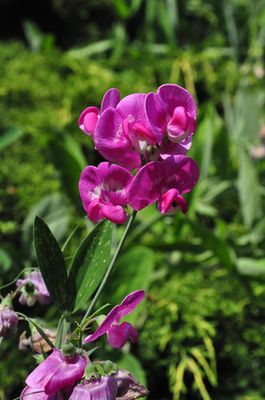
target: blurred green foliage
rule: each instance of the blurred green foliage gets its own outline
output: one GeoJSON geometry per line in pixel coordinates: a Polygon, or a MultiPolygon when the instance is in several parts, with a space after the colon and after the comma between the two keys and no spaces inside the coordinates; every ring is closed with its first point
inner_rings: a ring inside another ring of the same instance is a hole
{"type": "MultiPolygon", "coordinates": [[[[133,354],[112,352],[111,356],[138,376],[141,381],[147,380],[152,399],[253,400],[264,400],[265,354],[263,318],[265,313],[265,218],[264,209],[265,159],[259,156],[258,149],[264,145],[264,69],[262,62],[265,31],[264,26],[265,11],[261,1],[236,0],[222,2],[194,0],[182,1],[160,0],[110,0],[72,3],[65,0],[53,0],[53,7],[63,19],[70,32],[78,25],[77,33],[68,38],[68,50],[62,51],[55,47],[53,35],[45,34],[31,21],[25,21],[24,26],[27,47],[18,42],[0,43],[0,183],[0,283],[4,284],[13,279],[23,267],[36,265],[31,245],[33,220],[36,213],[46,220],[56,237],[62,244],[73,229],[79,225],[65,251],[70,260],[81,240],[92,227],[85,218],[77,192],[78,177],[85,164],[96,164],[101,160],[89,139],[78,130],[77,121],[80,111],[90,104],[99,105],[103,94],[110,87],[118,87],[123,95],[133,92],[154,90],[162,82],[180,83],[193,93],[199,104],[198,128],[190,155],[200,163],[201,180],[189,199],[188,215],[163,218],[151,207],[138,214],[136,223],[103,296],[102,302],[118,303],[128,291],[143,287],[147,290],[147,299],[131,318],[141,332],[139,345],[133,348],[133,354]]],[[[27,372],[32,369],[32,358],[17,350],[10,357],[7,346],[17,347],[17,339],[0,344],[0,365],[0,396],[9,400],[18,395],[27,372]]],[[[31,314],[48,317],[52,326],[56,316],[55,309],[35,306],[31,314]]],[[[114,239],[117,244],[122,228],[116,228],[114,239]]],[[[108,356],[111,349],[104,347],[98,350],[108,356]]]]}

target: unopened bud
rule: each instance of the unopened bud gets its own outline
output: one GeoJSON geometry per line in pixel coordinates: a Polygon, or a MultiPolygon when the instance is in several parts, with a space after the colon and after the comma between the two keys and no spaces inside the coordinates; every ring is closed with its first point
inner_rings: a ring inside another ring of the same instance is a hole
{"type": "Polygon", "coordinates": [[[97,369],[95,365],[91,362],[90,365],[89,363],[85,370],[85,378],[89,380],[98,378],[99,376],[98,370],[97,369]]]}
{"type": "Polygon", "coordinates": [[[72,343],[69,343],[65,344],[62,348],[62,352],[64,356],[66,356],[70,357],[76,354],[77,352],[77,350],[75,346],[72,343]]]}

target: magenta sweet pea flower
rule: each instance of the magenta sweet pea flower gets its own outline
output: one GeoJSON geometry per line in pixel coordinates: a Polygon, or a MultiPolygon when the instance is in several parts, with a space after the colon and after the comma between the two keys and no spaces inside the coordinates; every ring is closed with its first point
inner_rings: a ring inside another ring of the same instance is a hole
{"type": "Polygon", "coordinates": [[[118,103],[115,108],[108,108],[102,113],[95,130],[94,140],[96,147],[100,154],[108,160],[121,165],[130,170],[141,166],[141,155],[145,158],[148,152],[157,141],[156,137],[149,126],[145,111],[145,106],[146,94],[140,93],[136,93],[127,96],[118,103]]]}
{"type": "Polygon", "coordinates": [[[130,323],[126,322],[119,324],[120,320],[125,316],[131,313],[136,307],[143,299],[146,293],[142,290],[138,290],[131,293],[125,297],[121,304],[114,307],[108,314],[102,323],[93,334],[85,338],[84,343],[93,342],[103,335],[107,334],[109,344],[115,348],[121,348],[129,340],[134,344],[138,339],[138,334],[134,327],[130,323]]]}
{"type": "Polygon", "coordinates": [[[191,191],[197,182],[199,177],[199,170],[195,161],[188,157],[181,155],[176,156],[171,156],[162,161],[157,161],[151,162],[140,169],[132,181],[128,194],[129,203],[135,210],[139,210],[157,201],[158,201],[158,208],[162,214],[173,212],[180,207],[184,213],[187,211],[187,204],[182,195],[191,191]]]}
{"type": "Polygon", "coordinates": [[[0,337],[4,337],[15,334],[17,330],[17,326],[19,321],[19,317],[18,316],[13,310],[6,306],[0,308],[0,337]]]}
{"type": "Polygon", "coordinates": [[[50,303],[51,299],[48,291],[42,276],[39,271],[33,271],[28,274],[24,279],[17,280],[16,285],[19,288],[21,288],[21,293],[19,298],[19,302],[24,305],[32,306],[37,301],[44,305],[50,303]]]}
{"type": "Polygon", "coordinates": [[[114,88],[112,88],[107,91],[103,97],[101,104],[100,111],[97,107],[91,106],[85,109],[81,114],[78,121],[79,128],[85,133],[93,138],[95,130],[100,114],[106,109],[110,107],[115,108],[118,103],[120,99],[120,94],[118,90],[114,88]]]}
{"type": "Polygon", "coordinates": [[[63,355],[61,351],[55,348],[52,353],[38,366],[33,371],[26,379],[26,383],[28,387],[44,391],[48,395],[52,395],[63,389],[73,385],[81,379],[84,373],[88,360],[83,356],[77,353],[71,356],[63,355]]]}
{"type": "Polygon", "coordinates": [[[26,386],[22,392],[20,398],[22,400],[64,400],[68,399],[73,389],[72,387],[66,389],[62,391],[56,392],[57,393],[51,395],[47,394],[42,390],[39,389],[26,386]]]}
{"type": "Polygon", "coordinates": [[[171,154],[185,154],[191,146],[192,136],[195,131],[196,127],[197,108],[194,100],[191,94],[186,90],[180,86],[173,84],[164,84],[158,88],[157,94],[151,93],[147,95],[145,107],[148,121],[152,130],[158,138],[159,150],[162,158],[164,158],[171,154]]]}
{"type": "Polygon", "coordinates": [[[117,388],[117,384],[115,380],[112,376],[103,376],[96,379],[92,379],[88,381],[86,380],[81,384],[76,386],[73,391],[69,399],[70,400],[116,400],[117,388]]]}
{"type": "Polygon", "coordinates": [[[84,208],[90,220],[96,222],[106,218],[115,223],[120,224],[124,223],[127,219],[127,215],[124,208],[128,203],[127,196],[128,189],[133,177],[131,173],[125,168],[105,162],[101,162],[98,167],[89,166],[84,169],[81,175],[79,183],[79,190],[83,205],[84,208]]]}

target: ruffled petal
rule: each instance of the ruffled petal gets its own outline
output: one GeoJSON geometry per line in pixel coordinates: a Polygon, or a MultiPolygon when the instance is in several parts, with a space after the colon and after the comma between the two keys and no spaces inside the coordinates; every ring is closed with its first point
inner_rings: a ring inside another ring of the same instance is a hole
{"type": "Polygon", "coordinates": [[[194,160],[185,156],[180,155],[176,156],[171,156],[162,161],[155,161],[149,163],[140,169],[132,181],[128,194],[128,199],[129,203],[135,210],[139,210],[158,200],[163,193],[170,189],[175,188],[181,194],[189,192],[197,182],[199,175],[199,170],[197,165],[194,160]]]}
{"type": "Polygon", "coordinates": [[[174,213],[178,208],[182,208],[181,209],[184,214],[187,212],[187,203],[185,199],[180,195],[177,189],[170,189],[161,196],[158,202],[158,207],[159,211],[163,214],[174,213]]]}
{"type": "Polygon", "coordinates": [[[52,376],[49,380],[45,387],[45,392],[48,394],[53,394],[66,387],[74,385],[78,381],[82,378],[87,364],[87,360],[82,356],[76,354],[73,356],[68,358],[64,357],[63,362],[57,370],[52,376]]]}
{"type": "Polygon", "coordinates": [[[92,166],[87,166],[82,172],[79,181],[79,191],[83,206],[86,211],[90,202],[95,199],[99,199],[100,198],[101,186],[101,180],[96,167],[92,166]]]}
{"type": "Polygon", "coordinates": [[[99,109],[97,107],[91,106],[87,108],[80,114],[80,116],[78,120],[78,125],[81,130],[88,135],[93,136],[98,120],[99,113],[99,109]]]}
{"type": "Polygon", "coordinates": [[[127,295],[120,305],[115,306],[108,314],[105,319],[102,323],[93,334],[84,339],[84,343],[91,342],[96,340],[103,335],[109,331],[113,323],[117,323],[126,315],[130,314],[143,299],[146,293],[142,290],[137,290],[127,295]]]}
{"type": "Polygon", "coordinates": [[[44,389],[47,383],[54,373],[56,373],[58,369],[63,362],[63,358],[61,353],[59,349],[54,349],[52,353],[38,366],[33,370],[26,380],[26,384],[30,387],[42,389],[44,389]]]}
{"type": "Polygon", "coordinates": [[[104,193],[106,194],[106,198],[108,198],[110,203],[117,205],[125,205],[128,203],[127,198],[127,190],[133,178],[132,174],[126,169],[120,166],[108,163],[101,163],[98,167],[98,174],[99,174],[104,193]]]}
{"type": "Polygon", "coordinates": [[[166,131],[167,124],[168,118],[168,114],[165,105],[161,100],[159,96],[153,93],[149,93],[146,98],[145,105],[146,115],[151,128],[155,135],[157,139],[157,143],[160,144],[166,131]]]}
{"type": "Polygon", "coordinates": [[[107,108],[103,113],[100,118],[95,131],[94,139],[96,148],[103,157],[109,161],[114,162],[118,164],[123,166],[128,169],[133,169],[139,166],[141,162],[140,155],[135,152],[132,148],[130,141],[124,133],[122,125],[122,118],[120,114],[117,109],[107,108]]]}
{"type": "Polygon", "coordinates": [[[162,161],[154,161],[147,164],[138,171],[131,184],[128,194],[128,200],[130,204],[134,210],[140,210],[158,200],[162,192],[162,186],[164,183],[165,178],[164,169],[164,165],[162,161]]]}
{"type": "Polygon", "coordinates": [[[171,117],[173,115],[175,108],[180,106],[184,107],[186,112],[191,114],[190,115],[195,121],[197,114],[197,109],[196,104],[191,94],[185,89],[178,85],[174,84],[164,84],[158,88],[157,92],[160,97],[164,102],[168,113],[171,117]]]}
{"type": "Polygon", "coordinates": [[[93,199],[88,205],[86,209],[87,215],[89,219],[93,222],[97,222],[101,221],[104,217],[104,215],[102,209],[102,203],[97,199],[93,199]]]}
{"type": "Polygon", "coordinates": [[[126,222],[128,216],[127,215],[122,206],[107,204],[102,206],[102,210],[103,216],[112,222],[118,224],[122,224],[126,222]]]}
{"type": "Polygon", "coordinates": [[[117,393],[117,383],[115,379],[111,376],[104,376],[106,377],[101,377],[79,385],[75,387],[69,399],[70,400],[115,400],[117,393]]]}
{"type": "Polygon", "coordinates": [[[127,119],[125,118],[130,117],[131,122],[140,121],[144,123],[146,121],[146,117],[144,105],[146,96],[146,94],[142,93],[135,93],[125,97],[121,100],[117,106],[117,110],[118,110],[122,118],[123,119],[127,119]]]}
{"type": "Polygon", "coordinates": [[[172,155],[185,155],[187,152],[191,147],[192,143],[192,139],[191,134],[190,136],[186,138],[183,142],[179,143],[167,142],[161,143],[163,144],[159,147],[160,157],[163,159],[165,159],[172,155]]]}
{"type": "Polygon", "coordinates": [[[104,151],[104,149],[120,149],[124,151],[130,147],[130,144],[123,132],[122,127],[122,118],[120,114],[117,109],[111,108],[107,108],[102,114],[97,125],[95,133],[95,141],[96,147],[98,151],[104,151]]]}
{"type": "Polygon", "coordinates": [[[110,108],[108,107],[114,108],[116,107],[120,100],[120,94],[119,90],[115,88],[112,88],[108,90],[103,97],[101,104],[100,112],[102,113],[105,109],[110,108]]]}
{"type": "Polygon", "coordinates": [[[111,347],[115,348],[119,348],[123,347],[125,343],[130,339],[132,343],[136,343],[138,340],[138,333],[134,327],[129,323],[127,322],[123,322],[122,324],[118,325],[117,324],[113,324],[108,332],[108,341],[111,347]]]}

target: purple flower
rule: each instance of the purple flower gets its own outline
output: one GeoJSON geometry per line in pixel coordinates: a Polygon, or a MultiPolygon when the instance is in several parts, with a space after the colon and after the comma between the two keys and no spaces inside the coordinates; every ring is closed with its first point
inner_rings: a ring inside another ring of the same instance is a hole
{"type": "Polygon", "coordinates": [[[111,100],[104,102],[104,107],[100,107],[102,112],[91,110],[95,108],[91,107],[82,113],[80,119],[80,126],[84,126],[84,114],[89,120],[89,130],[94,132],[95,147],[107,160],[121,165],[130,170],[140,167],[143,159],[149,161],[167,157],[172,154],[186,154],[191,145],[192,136],[196,127],[196,105],[192,96],[186,89],[174,84],[166,84],[159,87],[157,93],[138,93],[132,94],[119,101],[119,91],[112,93],[113,89],[107,92],[105,96],[109,97],[112,92],[111,100]]]}
{"type": "Polygon", "coordinates": [[[77,354],[77,353],[71,356],[64,356],[60,350],[54,349],[52,353],[38,366],[33,371],[26,379],[26,384],[31,388],[42,390],[48,395],[52,395],[63,389],[73,385],[82,378],[88,361],[84,356],[77,354]]]}
{"type": "Polygon", "coordinates": [[[97,107],[91,106],[85,109],[81,114],[78,121],[79,128],[85,133],[93,138],[95,129],[100,115],[104,110],[110,107],[116,107],[116,106],[120,99],[120,94],[118,90],[114,88],[107,91],[103,97],[100,110],[97,107]]]}
{"type": "Polygon", "coordinates": [[[43,389],[31,388],[33,387],[26,386],[22,392],[20,398],[22,400],[63,400],[68,399],[69,396],[73,388],[71,387],[68,389],[61,391],[57,392],[56,394],[52,394],[50,395],[45,393],[43,389]]]}
{"type": "Polygon", "coordinates": [[[19,319],[18,315],[11,309],[9,307],[5,306],[2,308],[0,308],[0,337],[3,337],[15,334],[17,330],[17,326],[19,319]]]}
{"type": "Polygon", "coordinates": [[[128,189],[133,177],[129,171],[122,167],[105,162],[101,162],[98,167],[89,166],[84,169],[81,175],[79,183],[79,190],[83,205],[84,208],[90,220],[96,222],[106,218],[115,223],[121,224],[125,222],[127,218],[127,215],[123,207],[128,205],[127,194],[128,189]]]}
{"type": "Polygon", "coordinates": [[[185,154],[191,146],[192,135],[195,131],[196,127],[197,108],[194,100],[191,94],[183,88],[174,84],[165,84],[160,86],[156,94],[150,93],[147,95],[145,107],[148,121],[152,130],[158,138],[159,149],[162,159],[171,154],[185,154]]]}
{"type": "Polygon", "coordinates": [[[70,400],[115,400],[117,393],[117,384],[115,379],[111,376],[104,376],[97,379],[92,379],[88,381],[85,381],[81,384],[76,386],[73,391],[69,399],[70,400]]]}
{"type": "Polygon", "coordinates": [[[51,300],[50,295],[45,284],[42,276],[39,271],[33,271],[28,274],[24,279],[19,279],[16,283],[17,287],[21,289],[21,294],[19,298],[19,302],[24,305],[32,306],[37,301],[44,305],[50,303],[51,300]]]}
{"type": "Polygon", "coordinates": [[[191,158],[181,155],[176,156],[171,156],[162,161],[157,161],[151,162],[141,168],[132,181],[128,194],[129,203],[135,210],[139,210],[157,201],[158,201],[158,208],[162,214],[173,212],[180,207],[184,213],[187,211],[187,207],[186,200],[181,196],[184,194],[190,192],[197,182],[199,175],[199,170],[196,163],[191,158]]]}
{"type": "Polygon", "coordinates": [[[143,156],[147,152],[148,148],[156,143],[156,138],[152,131],[150,130],[145,111],[145,104],[146,94],[140,93],[137,93],[127,96],[118,103],[115,108],[108,108],[102,113],[95,130],[94,140],[96,148],[103,157],[112,162],[115,162],[129,169],[138,168],[141,164],[141,153],[143,156]]]}
{"type": "Polygon", "coordinates": [[[109,344],[113,347],[120,348],[129,340],[134,344],[138,339],[138,334],[134,327],[130,323],[126,322],[119,324],[120,320],[125,316],[131,313],[136,307],[143,299],[146,293],[142,290],[138,290],[131,293],[125,297],[121,304],[114,307],[108,314],[102,323],[93,334],[85,338],[84,343],[92,342],[96,340],[103,335],[107,334],[109,344]]]}

